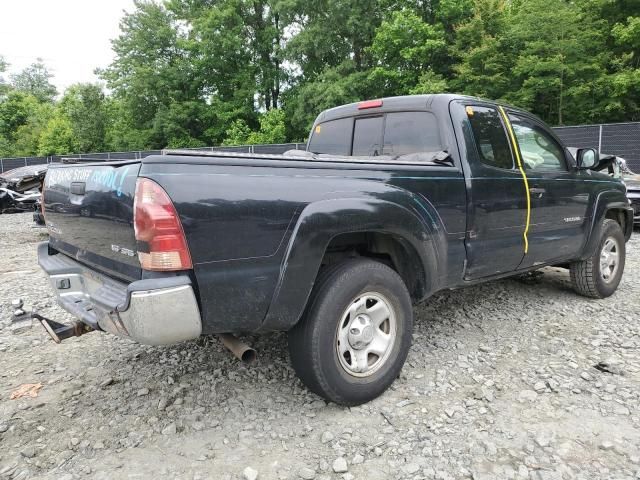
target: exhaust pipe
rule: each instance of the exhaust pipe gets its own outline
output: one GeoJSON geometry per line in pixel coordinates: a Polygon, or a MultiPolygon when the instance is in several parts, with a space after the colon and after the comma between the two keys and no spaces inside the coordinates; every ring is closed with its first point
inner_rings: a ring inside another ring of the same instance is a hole
{"type": "Polygon", "coordinates": [[[252,364],[257,359],[257,355],[256,351],[233,335],[229,334],[219,334],[218,337],[226,348],[237,358],[246,364],[252,364]]]}
{"type": "Polygon", "coordinates": [[[54,342],[58,344],[67,339],[73,337],[78,337],[95,330],[79,321],[75,321],[70,324],[62,324],[46,318],[36,313],[32,313],[31,317],[39,320],[42,325],[54,342]]]}

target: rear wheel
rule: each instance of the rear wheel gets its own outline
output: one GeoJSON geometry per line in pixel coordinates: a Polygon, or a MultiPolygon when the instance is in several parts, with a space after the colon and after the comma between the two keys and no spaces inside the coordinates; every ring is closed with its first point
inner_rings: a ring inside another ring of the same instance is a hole
{"type": "Polygon", "coordinates": [[[294,369],[305,385],[314,392],[333,402],[346,405],[358,405],[374,399],[387,389],[399,374],[406,359],[412,338],[412,305],[407,289],[399,275],[391,268],[381,263],[367,259],[354,259],[332,266],[321,272],[302,320],[289,333],[289,350],[294,369]]]}
{"type": "Polygon", "coordinates": [[[592,257],[582,261],[572,263],[570,269],[572,284],[577,293],[592,298],[606,298],[613,294],[618,287],[624,271],[625,261],[625,239],[621,227],[615,220],[605,219],[602,225],[600,242],[596,251],[592,257]]]}

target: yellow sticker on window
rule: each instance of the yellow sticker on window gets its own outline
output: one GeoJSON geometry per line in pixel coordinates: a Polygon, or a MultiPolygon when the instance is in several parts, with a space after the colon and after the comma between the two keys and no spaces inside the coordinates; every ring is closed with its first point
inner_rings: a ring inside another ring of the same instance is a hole
{"type": "Polygon", "coordinates": [[[321,126],[319,125],[315,127],[315,132],[316,134],[320,134],[321,132],[321,126]]]}
{"type": "Polygon", "coordinates": [[[466,109],[465,109],[468,116],[471,117],[474,115],[474,111],[472,107],[470,106],[466,106],[466,109]]]}

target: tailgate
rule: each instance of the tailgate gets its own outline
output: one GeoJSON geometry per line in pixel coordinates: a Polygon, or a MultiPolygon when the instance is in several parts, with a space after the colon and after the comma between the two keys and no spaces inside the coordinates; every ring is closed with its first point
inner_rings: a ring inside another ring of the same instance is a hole
{"type": "Polygon", "coordinates": [[[50,165],[45,180],[43,199],[46,223],[50,236],[49,244],[54,249],[64,253],[95,269],[112,276],[131,281],[141,279],[141,269],[137,256],[133,217],[133,210],[136,181],[140,166],[140,162],[113,162],[109,163],[77,165],[50,165]]]}

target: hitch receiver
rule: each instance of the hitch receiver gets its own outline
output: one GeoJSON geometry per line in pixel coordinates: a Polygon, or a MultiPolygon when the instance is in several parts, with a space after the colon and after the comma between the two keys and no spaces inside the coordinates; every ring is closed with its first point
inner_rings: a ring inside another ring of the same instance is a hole
{"type": "Polygon", "coordinates": [[[79,321],[75,321],[70,324],[62,324],[42,316],[34,312],[31,314],[32,318],[39,320],[42,325],[54,342],[58,344],[67,339],[73,337],[78,337],[95,330],[79,321]]]}

